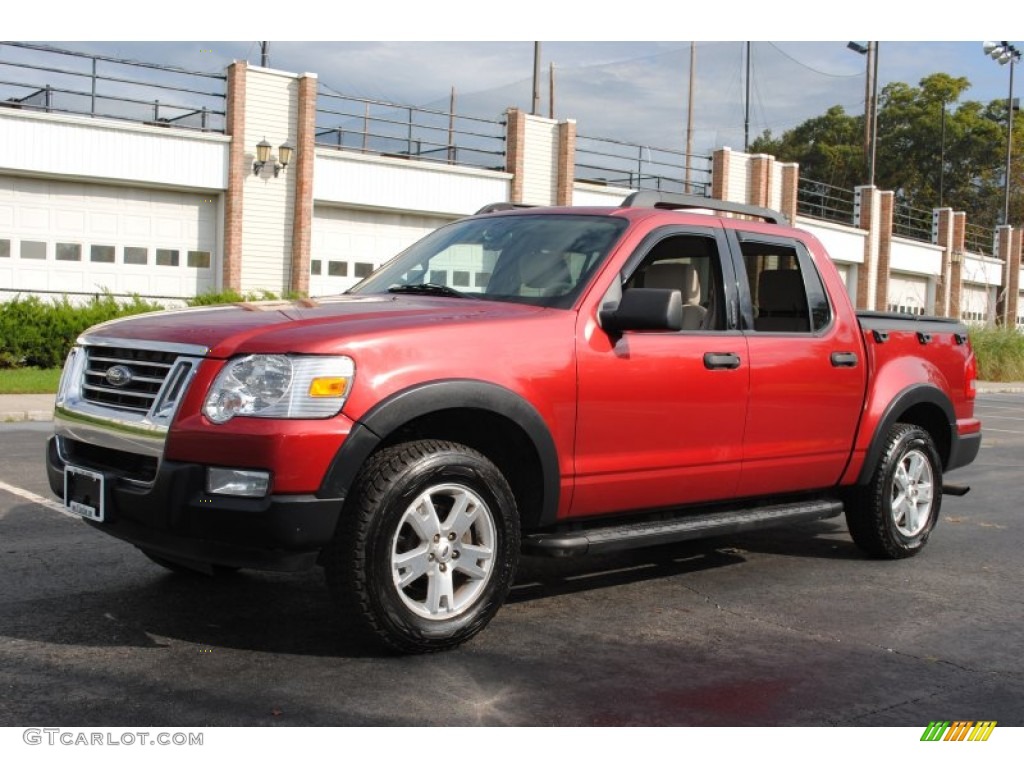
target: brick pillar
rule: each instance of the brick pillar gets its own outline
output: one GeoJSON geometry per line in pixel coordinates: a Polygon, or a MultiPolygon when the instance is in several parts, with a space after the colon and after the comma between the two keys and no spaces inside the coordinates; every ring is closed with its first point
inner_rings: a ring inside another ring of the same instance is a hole
{"type": "Polygon", "coordinates": [[[879,215],[878,222],[879,232],[878,247],[875,308],[881,311],[887,311],[889,282],[891,244],[893,233],[894,193],[890,191],[879,192],[879,215]]]}
{"type": "Polygon", "coordinates": [[[311,234],[313,219],[313,176],[315,161],[315,126],[317,87],[316,75],[304,74],[299,79],[296,124],[296,150],[293,165],[287,172],[295,175],[295,183],[291,257],[290,292],[308,295],[309,289],[311,234]]]}
{"type": "Polygon", "coordinates": [[[576,121],[570,119],[558,124],[558,148],[556,194],[555,204],[562,206],[572,206],[575,172],[576,121]]]}
{"type": "Polygon", "coordinates": [[[747,196],[749,204],[762,207],[770,207],[770,202],[773,177],[774,160],[772,156],[764,154],[750,156],[749,173],[750,171],[747,196]]]}
{"type": "Polygon", "coordinates": [[[506,171],[512,175],[510,194],[510,201],[514,203],[523,203],[523,191],[525,168],[525,145],[526,113],[517,108],[509,108],[507,112],[506,131],[506,171]]]}
{"type": "Polygon", "coordinates": [[[791,224],[795,224],[797,214],[799,169],[799,163],[780,163],[782,176],[781,199],[780,207],[782,213],[786,215],[791,224]]]}
{"type": "Polygon", "coordinates": [[[998,250],[997,255],[1004,263],[1002,284],[997,305],[997,323],[1009,328],[1015,328],[1019,302],[1021,255],[1021,229],[1008,226],[999,226],[998,231],[998,250]]]}
{"type": "Polygon", "coordinates": [[[724,201],[728,199],[731,150],[728,146],[714,151],[712,160],[711,198],[724,201]]]}
{"type": "Polygon", "coordinates": [[[933,314],[950,317],[950,291],[951,269],[953,250],[952,242],[953,232],[953,212],[951,208],[942,208],[933,210],[933,218],[936,222],[936,236],[935,241],[942,249],[940,273],[936,282],[936,294],[933,314]]]}
{"type": "Polygon", "coordinates": [[[864,244],[863,262],[859,267],[857,273],[856,308],[870,310],[875,309],[877,270],[879,197],[878,190],[872,186],[863,186],[855,188],[855,201],[856,225],[867,232],[864,244]]]}
{"type": "Polygon", "coordinates": [[[963,282],[963,265],[966,223],[966,212],[955,212],[953,216],[952,235],[952,252],[951,256],[949,293],[950,297],[949,316],[953,318],[959,319],[961,315],[963,282]]]}
{"type": "Polygon", "coordinates": [[[227,189],[225,195],[224,248],[221,286],[223,290],[241,291],[242,232],[244,183],[248,174],[245,152],[245,109],[247,61],[237,61],[228,66],[227,81],[226,132],[232,138],[229,147],[227,189]]]}

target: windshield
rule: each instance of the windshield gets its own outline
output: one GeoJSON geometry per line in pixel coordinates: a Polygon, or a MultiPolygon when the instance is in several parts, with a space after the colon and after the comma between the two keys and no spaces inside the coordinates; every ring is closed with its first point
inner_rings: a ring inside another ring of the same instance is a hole
{"type": "Polygon", "coordinates": [[[571,306],[594,270],[604,259],[628,224],[625,220],[606,216],[561,214],[480,217],[462,220],[438,230],[416,243],[348,292],[362,294],[407,292],[519,302],[549,307],[567,308],[571,306]]]}

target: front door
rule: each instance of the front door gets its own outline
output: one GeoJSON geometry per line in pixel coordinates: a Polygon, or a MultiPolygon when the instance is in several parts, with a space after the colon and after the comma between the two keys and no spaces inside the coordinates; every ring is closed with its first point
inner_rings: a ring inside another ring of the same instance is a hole
{"type": "Polygon", "coordinates": [[[595,318],[580,314],[578,340],[579,397],[574,490],[571,516],[587,516],[628,510],[651,509],[733,497],[739,478],[749,374],[745,337],[737,327],[735,296],[725,287],[736,285],[722,229],[715,227],[686,228],[668,227],[654,231],[639,247],[620,276],[623,293],[634,287],[679,289],[684,302],[683,331],[627,331],[615,338],[598,327],[595,318]]]}

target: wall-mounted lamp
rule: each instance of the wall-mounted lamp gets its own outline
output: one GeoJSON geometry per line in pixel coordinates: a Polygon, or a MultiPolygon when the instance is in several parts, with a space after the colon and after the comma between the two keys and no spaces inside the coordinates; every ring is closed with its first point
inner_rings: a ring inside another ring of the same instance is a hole
{"type": "MultiPolygon", "coordinates": [[[[258,176],[264,167],[270,160],[270,153],[272,146],[265,138],[256,146],[256,159],[253,164],[253,173],[258,176]]],[[[286,143],[282,143],[278,148],[278,162],[273,162],[273,174],[276,178],[281,170],[285,169],[291,162],[294,151],[294,147],[286,143]]]]}

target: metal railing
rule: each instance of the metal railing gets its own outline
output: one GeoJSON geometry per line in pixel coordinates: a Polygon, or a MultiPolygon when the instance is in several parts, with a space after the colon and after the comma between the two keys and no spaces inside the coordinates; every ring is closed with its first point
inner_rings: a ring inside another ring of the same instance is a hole
{"type": "Polygon", "coordinates": [[[929,210],[919,209],[896,201],[893,211],[893,233],[901,237],[931,243],[933,239],[933,212],[929,210]]]}
{"type": "Polygon", "coordinates": [[[855,193],[851,190],[838,187],[822,182],[800,177],[797,186],[797,211],[798,215],[855,226],[854,211],[855,193]]]}
{"type": "Polygon", "coordinates": [[[342,95],[327,91],[322,85],[318,93],[315,143],[319,146],[332,147],[382,155],[431,161],[505,171],[505,125],[504,121],[458,115],[451,111],[443,111],[342,95]]]}
{"type": "Polygon", "coordinates": [[[995,251],[995,234],[991,228],[981,225],[967,223],[965,226],[965,250],[970,253],[989,256],[993,256],[995,251]]]}
{"type": "Polygon", "coordinates": [[[153,125],[189,128],[205,131],[223,132],[226,100],[226,75],[71,51],[44,45],[18,42],[0,42],[0,108],[23,109],[134,121],[153,125]]]}
{"type": "Polygon", "coordinates": [[[684,152],[642,145],[604,138],[576,136],[575,177],[577,181],[635,189],[653,190],[709,196],[711,185],[711,157],[701,155],[688,155],[684,152]],[[689,164],[691,179],[687,190],[686,171],[689,164]]]}

